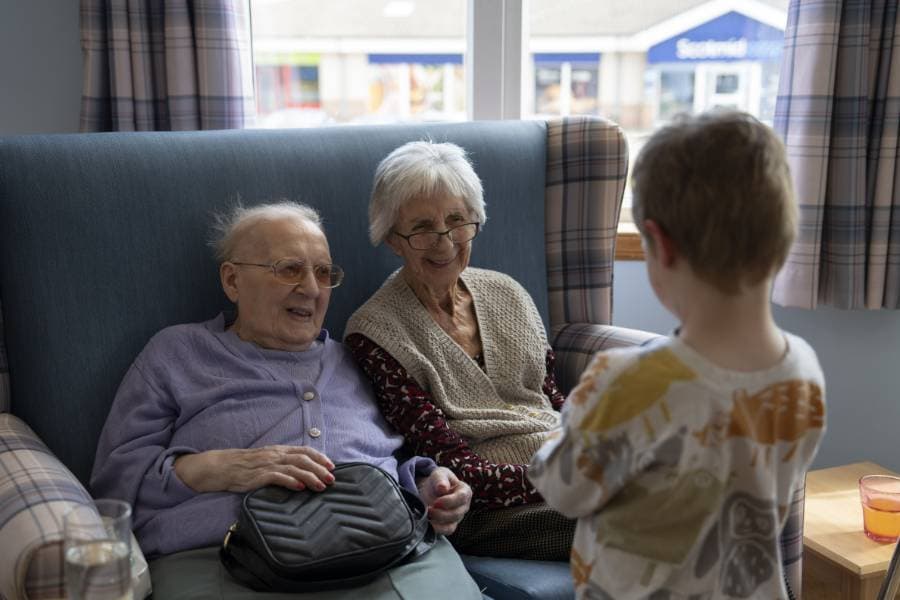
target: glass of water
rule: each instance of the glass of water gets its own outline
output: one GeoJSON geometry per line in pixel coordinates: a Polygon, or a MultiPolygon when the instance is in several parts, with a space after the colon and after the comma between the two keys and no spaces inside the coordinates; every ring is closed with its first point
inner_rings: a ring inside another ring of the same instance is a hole
{"type": "Polygon", "coordinates": [[[131,507],[126,501],[102,499],[95,501],[95,506],[77,506],[64,515],[64,548],[66,589],[71,600],[132,600],[132,585],[130,560],[131,552],[131,507]]]}

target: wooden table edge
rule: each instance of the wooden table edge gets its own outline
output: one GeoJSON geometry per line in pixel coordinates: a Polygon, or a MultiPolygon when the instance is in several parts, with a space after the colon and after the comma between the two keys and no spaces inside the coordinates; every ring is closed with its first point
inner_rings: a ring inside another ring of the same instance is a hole
{"type": "Polygon", "coordinates": [[[846,569],[850,573],[862,579],[881,574],[886,570],[887,564],[880,566],[868,566],[862,568],[858,565],[827,549],[821,550],[821,545],[814,542],[809,542],[804,536],[804,553],[808,551],[816,555],[816,558],[846,569]]]}
{"type": "MultiPolygon", "coordinates": [[[[807,529],[804,523],[804,531],[803,540],[804,552],[808,550],[815,553],[817,557],[830,563],[842,567],[859,578],[863,579],[878,575],[885,571],[890,561],[890,556],[883,563],[871,564],[864,566],[858,565],[833,551],[822,544],[807,537],[806,533],[807,529]]],[[[842,469],[849,469],[874,473],[881,473],[893,475],[898,475],[897,473],[870,461],[861,461],[853,463],[815,470],[821,472],[842,469]]],[[[807,479],[814,472],[810,471],[807,475],[807,479]]],[[[807,486],[807,500],[809,497],[809,491],[807,486]]],[[[860,535],[866,535],[862,531],[860,535]]]]}

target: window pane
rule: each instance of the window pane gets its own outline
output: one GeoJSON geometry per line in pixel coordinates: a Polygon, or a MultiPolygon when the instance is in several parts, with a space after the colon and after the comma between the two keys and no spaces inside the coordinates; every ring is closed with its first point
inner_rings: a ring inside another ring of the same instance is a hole
{"type": "Polygon", "coordinates": [[[690,70],[666,70],[659,73],[659,112],[661,120],[668,120],[678,113],[691,112],[694,102],[694,73],[690,70]]]}
{"type": "MultiPolygon", "coordinates": [[[[773,118],[788,0],[751,0],[739,3],[725,3],[712,0],[612,0],[529,0],[529,39],[526,45],[526,76],[523,82],[523,116],[540,118],[580,114],[604,116],[622,125],[628,138],[632,161],[651,132],[681,113],[697,113],[717,106],[744,110],[771,124],[773,118]]],[[[626,189],[622,220],[630,222],[630,188],[626,189]]]]}
{"type": "Polygon", "coordinates": [[[561,72],[561,67],[558,65],[537,64],[535,70],[535,90],[536,96],[535,100],[536,112],[539,114],[560,114],[561,110],[559,105],[560,97],[560,89],[562,77],[561,72]]]}
{"type": "Polygon", "coordinates": [[[258,117],[259,127],[298,127],[345,123],[370,123],[412,121],[463,120],[466,114],[464,68],[466,0],[334,0],[327,2],[304,0],[251,0],[258,117]]]}
{"type": "Polygon", "coordinates": [[[740,75],[736,73],[727,73],[725,74],[720,74],[716,76],[715,85],[716,93],[730,94],[737,93],[739,80],[740,75]]]}
{"type": "Polygon", "coordinates": [[[590,64],[580,65],[577,63],[572,63],[571,97],[571,114],[581,114],[585,115],[596,114],[597,106],[597,85],[598,69],[596,64],[590,64]]]}

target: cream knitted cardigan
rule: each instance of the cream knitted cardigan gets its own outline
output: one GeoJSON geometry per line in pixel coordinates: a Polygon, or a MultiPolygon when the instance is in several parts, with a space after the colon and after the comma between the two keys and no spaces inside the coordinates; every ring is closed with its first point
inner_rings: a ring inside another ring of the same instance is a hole
{"type": "Polygon", "coordinates": [[[392,274],[372,297],[352,315],[346,327],[345,336],[360,333],[372,340],[397,360],[422,388],[431,394],[433,403],[444,412],[449,427],[467,439],[474,452],[495,463],[527,464],[553,428],[559,424],[559,416],[541,389],[546,373],[546,353],[549,346],[540,316],[529,294],[512,278],[494,271],[466,268],[460,278],[473,298],[483,349],[486,372],[445,332],[438,326],[398,270],[392,274]]]}

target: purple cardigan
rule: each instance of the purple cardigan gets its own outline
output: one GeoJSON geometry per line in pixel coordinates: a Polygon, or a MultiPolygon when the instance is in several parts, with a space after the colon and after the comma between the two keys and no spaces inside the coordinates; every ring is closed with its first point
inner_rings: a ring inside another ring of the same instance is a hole
{"type": "Polygon", "coordinates": [[[405,488],[415,491],[415,475],[428,475],[436,466],[430,459],[415,457],[399,465],[393,455],[402,445],[402,436],[392,432],[377,408],[368,381],[362,377],[348,351],[323,330],[313,347],[303,352],[271,351],[242,340],[226,328],[223,314],[205,323],[172,326],[153,336],[122,380],[101,435],[91,478],[93,496],[125,499],[134,506],[133,527],[144,554],[153,557],[188,549],[220,544],[229,525],[237,519],[241,494],[227,492],[195,493],[178,478],[172,464],[178,455],[216,449],[258,447],[276,444],[309,446],[326,454],[335,464],[359,460],[379,466],[396,477],[405,488]]]}

